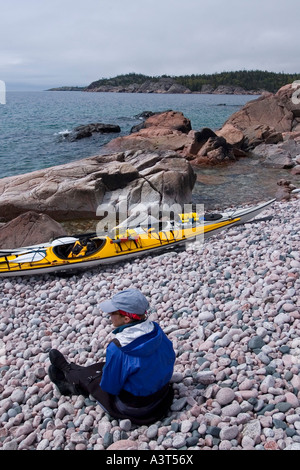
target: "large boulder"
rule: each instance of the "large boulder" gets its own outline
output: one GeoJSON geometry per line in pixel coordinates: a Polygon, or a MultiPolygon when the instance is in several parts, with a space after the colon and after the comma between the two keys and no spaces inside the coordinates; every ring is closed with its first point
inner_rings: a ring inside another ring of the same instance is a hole
{"type": "Polygon", "coordinates": [[[62,225],[50,218],[49,216],[32,211],[29,211],[8,222],[0,228],[0,246],[2,249],[11,248],[17,248],[51,241],[54,238],[67,235],[67,234],[62,225]]]}
{"type": "Polygon", "coordinates": [[[233,150],[231,145],[228,144],[225,138],[216,135],[212,137],[209,137],[207,141],[202,145],[195,158],[191,160],[191,165],[207,165],[211,166],[236,160],[233,150]]]}
{"type": "Polygon", "coordinates": [[[292,84],[288,84],[280,88],[276,94],[276,96],[283,107],[292,114],[293,118],[291,123],[291,127],[290,131],[294,131],[295,132],[300,131],[300,82],[298,81],[292,84]]]}
{"type": "Polygon", "coordinates": [[[46,214],[57,221],[80,219],[96,218],[96,213],[100,205],[108,203],[116,205],[121,201],[127,200],[128,205],[141,203],[146,204],[171,204],[176,203],[183,204],[191,202],[192,192],[196,177],[188,161],[173,152],[128,151],[109,155],[100,155],[62,165],[36,171],[22,175],[0,179],[0,214],[6,221],[10,220],[27,211],[34,211],[46,214]]]}
{"type": "Polygon", "coordinates": [[[293,116],[290,110],[285,108],[276,94],[267,93],[257,99],[249,102],[240,110],[233,114],[226,122],[227,125],[229,123],[243,131],[251,127],[263,124],[273,128],[278,132],[291,131],[293,116]]]}
{"type": "Polygon", "coordinates": [[[119,133],[121,130],[120,126],[114,124],[94,123],[82,125],[76,127],[73,131],[65,135],[70,141],[79,140],[83,138],[90,137],[95,133],[105,134],[110,133],[119,133]]]}
{"type": "Polygon", "coordinates": [[[244,133],[239,129],[232,124],[228,123],[223,126],[221,130],[217,131],[216,132],[217,136],[224,137],[228,143],[236,147],[240,148],[244,140],[244,133]]]}
{"type": "Polygon", "coordinates": [[[233,146],[222,136],[220,136],[209,128],[204,128],[199,131],[190,131],[185,145],[180,152],[184,156],[190,161],[191,165],[196,166],[200,165],[208,166],[212,166],[230,162],[236,160],[236,158],[233,146]]]}
{"type": "Polygon", "coordinates": [[[237,142],[244,149],[251,150],[256,146],[263,143],[275,144],[283,140],[281,133],[292,132],[300,129],[300,100],[295,97],[300,84],[288,84],[278,90],[275,94],[269,93],[265,93],[257,99],[249,102],[227,120],[222,128],[218,131],[218,135],[223,135],[226,139],[232,132],[234,141],[233,143],[237,142]]]}
{"type": "Polygon", "coordinates": [[[140,149],[152,151],[163,150],[168,150],[179,151],[186,145],[188,133],[192,130],[190,120],[185,117],[182,112],[170,111],[160,113],[156,113],[146,119],[142,125],[138,127],[138,131],[134,132],[127,136],[117,138],[112,140],[104,147],[105,151],[114,152],[123,152],[129,150],[138,150],[140,149]]]}
{"type": "Polygon", "coordinates": [[[243,131],[244,135],[243,147],[250,150],[263,143],[266,144],[276,144],[283,141],[283,137],[282,133],[277,131],[273,128],[267,125],[263,124],[258,124],[260,125],[255,125],[251,126],[243,131]]]}
{"type": "Polygon", "coordinates": [[[154,151],[158,149],[175,151],[180,155],[190,161],[191,165],[205,165],[209,166],[235,160],[233,147],[222,135],[218,136],[215,132],[208,128],[204,128],[199,131],[192,130],[190,120],[185,117],[181,112],[171,111],[167,111],[160,113],[156,113],[148,117],[134,132],[127,136],[117,138],[109,142],[105,147],[106,150],[115,151],[125,151],[129,149],[147,149],[154,151]]]}
{"type": "Polygon", "coordinates": [[[156,113],[149,117],[145,122],[145,128],[163,128],[167,129],[181,132],[187,135],[192,128],[190,120],[183,115],[183,113],[174,111],[167,111],[162,113],[156,113]]]}
{"type": "Polygon", "coordinates": [[[263,166],[272,168],[281,169],[286,169],[293,168],[297,163],[297,158],[300,153],[300,141],[292,139],[288,139],[284,141],[277,144],[270,144],[262,143],[256,147],[252,152],[253,155],[260,158],[263,166]]]}
{"type": "Polygon", "coordinates": [[[292,191],[297,188],[287,180],[282,179],[276,182],[279,187],[276,192],[275,196],[278,201],[286,201],[290,200],[292,195],[292,191]]]}

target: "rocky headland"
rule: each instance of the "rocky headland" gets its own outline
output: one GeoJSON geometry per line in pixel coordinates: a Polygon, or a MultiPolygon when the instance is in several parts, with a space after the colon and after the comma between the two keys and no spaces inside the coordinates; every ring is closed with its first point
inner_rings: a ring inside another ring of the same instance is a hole
{"type": "Polygon", "coordinates": [[[97,86],[99,85],[91,85],[81,91],[94,92],[103,92],[126,93],[148,93],[171,94],[188,94],[192,93],[213,94],[224,94],[247,95],[259,95],[265,91],[263,90],[246,90],[240,86],[224,85],[220,85],[216,87],[212,87],[211,85],[203,85],[200,91],[194,92],[189,88],[179,83],[174,79],[167,77],[163,77],[156,81],[150,80],[147,80],[143,83],[132,83],[126,86],[119,85],[115,86],[110,84],[97,86]]]}
{"type": "Polygon", "coordinates": [[[184,86],[177,83],[174,79],[170,78],[161,78],[157,81],[146,80],[143,84],[136,83],[132,83],[126,86],[119,86],[107,85],[95,86],[91,85],[84,90],[88,92],[106,92],[129,93],[161,93],[159,94],[167,93],[171,94],[176,93],[191,93],[190,89],[184,86]]]}
{"type": "Polygon", "coordinates": [[[266,91],[273,92],[278,89],[286,83],[290,83],[299,79],[300,74],[286,74],[255,70],[251,71],[242,70],[209,74],[196,74],[180,76],[170,76],[166,75],[156,76],[148,76],[143,74],[129,73],[108,78],[101,78],[92,82],[86,86],[65,86],[52,88],[48,91],[69,91],[127,93],[160,93],[176,94],[189,93],[212,94],[260,95],[266,91]]]}
{"type": "Polygon", "coordinates": [[[193,93],[208,94],[218,94],[222,95],[224,94],[247,95],[259,95],[265,92],[265,90],[247,90],[240,86],[224,85],[220,85],[216,87],[209,85],[203,85],[199,91],[195,92],[191,91],[191,89],[179,83],[174,79],[168,77],[164,77],[154,81],[150,79],[146,80],[142,83],[131,83],[127,85],[119,85],[107,84],[99,85],[95,82],[87,87],[69,87],[65,86],[61,87],[53,88],[47,91],[74,91],[111,93],[141,93],[176,94],[189,94],[193,93]]]}

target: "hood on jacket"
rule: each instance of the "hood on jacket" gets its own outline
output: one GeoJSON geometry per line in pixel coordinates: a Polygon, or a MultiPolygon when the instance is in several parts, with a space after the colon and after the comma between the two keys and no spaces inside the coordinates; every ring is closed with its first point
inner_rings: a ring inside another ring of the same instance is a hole
{"type": "Polygon", "coordinates": [[[122,351],[128,355],[139,356],[147,356],[151,354],[160,347],[162,340],[162,331],[156,323],[146,320],[146,321],[139,323],[127,328],[116,334],[116,338],[119,342],[121,346],[122,351]]]}

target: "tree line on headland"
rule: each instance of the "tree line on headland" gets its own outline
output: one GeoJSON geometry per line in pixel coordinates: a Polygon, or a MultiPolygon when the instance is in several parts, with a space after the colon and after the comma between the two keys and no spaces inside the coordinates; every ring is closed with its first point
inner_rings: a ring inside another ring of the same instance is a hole
{"type": "Polygon", "coordinates": [[[279,73],[257,70],[242,70],[238,71],[233,71],[210,74],[198,74],[175,76],[166,75],[158,76],[148,76],[143,74],[131,73],[119,75],[111,78],[102,78],[93,82],[86,87],[61,87],[50,90],[60,90],[87,91],[105,86],[116,87],[127,87],[134,84],[142,84],[148,81],[157,82],[162,79],[172,79],[174,82],[187,88],[192,92],[203,92],[205,88],[209,93],[209,87],[215,89],[221,86],[226,86],[239,87],[249,91],[257,90],[258,91],[263,90],[274,93],[280,88],[288,83],[292,83],[296,80],[300,80],[300,73],[288,74],[283,72],[279,73]]]}
{"type": "Polygon", "coordinates": [[[293,74],[279,73],[256,70],[250,71],[242,70],[240,71],[224,72],[207,75],[205,74],[199,75],[181,76],[177,78],[179,83],[188,87],[192,91],[200,91],[203,85],[209,85],[213,88],[223,85],[228,85],[242,88],[246,90],[265,90],[274,93],[278,91],[278,89],[287,84],[300,79],[300,74],[293,74]]]}

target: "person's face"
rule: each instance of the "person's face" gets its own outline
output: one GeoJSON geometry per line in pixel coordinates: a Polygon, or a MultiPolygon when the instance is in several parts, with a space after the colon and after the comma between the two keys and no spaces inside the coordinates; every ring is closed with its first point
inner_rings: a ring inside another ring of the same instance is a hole
{"type": "Polygon", "coordinates": [[[115,311],[115,312],[110,313],[112,323],[114,327],[118,327],[126,324],[130,322],[130,318],[126,316],[120,314],[119,311],[115,311]]]}

